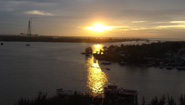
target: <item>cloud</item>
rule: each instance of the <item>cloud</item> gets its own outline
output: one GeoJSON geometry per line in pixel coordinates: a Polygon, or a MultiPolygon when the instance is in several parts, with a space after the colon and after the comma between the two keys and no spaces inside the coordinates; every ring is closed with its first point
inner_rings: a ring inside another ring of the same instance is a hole
{"type": "Polygon", "coordinates": [[[50,32],[52,34],[59,34],[64,33],[75,34],[80,33],[80,31],[83,35],[86,31],[80,29],[84,29],[84,27],[96,22],[102,22],[113,27],[112,31],[118,34],[120,33],[133,32],[140,34],[139,31],[143,32],[143,33],[151,31],[158,34],[157,31],[166,33],[170,33],[173,29],[173,31],[185,30],[185,5],[184,7],[185,0],[0,0],[0,20],[1,25],[0,28],[0,32],[6,32],[2,30],[7,30],[7,33],[14,30],[18,33],[22,31],[25,26],[25,23],[27,23],[28,17],[32,17],[34,19],[35,25],[34,23],[35,32],[39,34],[42,33],[46,34],[50,32]],[[12,24],[16,24],[14,29],[12,24]],[[15,29],[16,27],[20,27],[16,30],[15,29]],[[40,27],[38,26],[42,26],[42,30],[40,27]],[[51,25],[53,26],[51,29],[51,25]]]}
{"type": "Polygon", "coordinates": [[[132,21],[132,23],[143,23],[148,21],[132,21]]]}
{"type": "Polygon", "coordinates": [[[37,15],[48,16],[53,16],[53,14],[42,11],[37,10],[34,10],[30,11],[26,11],[25,14],[33,15],[37,15]]]}
{"type": "Polygon", "coordinates": [[[155,28],[158,29],[185,29],[185,21],[169,21],[171,22],[167,22],[169,23],[165,25],[160,25],[155,28]]]}
{"type": "Polygon", "coordinates": [[[185,24],[185,21],[172,21],[169,23],[174,23],[181,24],[185,24]]]}
{"type": "Polygon", "coordinates": [[[160,29],[168,29],[172,28],[175,29],[185,29],[185,25],[169,25],[167,26],[159,26],[155,28],[160,29]]]}

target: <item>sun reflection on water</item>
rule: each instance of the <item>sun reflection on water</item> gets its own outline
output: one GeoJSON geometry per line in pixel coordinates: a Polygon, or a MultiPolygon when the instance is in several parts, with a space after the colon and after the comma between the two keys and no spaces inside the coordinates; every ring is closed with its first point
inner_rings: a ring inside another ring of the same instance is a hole
{"type": "MultiPolygon", "coordinates": [[[[90,56],[87,60],[88,70],[88,78],[87,85],[91,90],[94,96],[95,95],[101,94],[103,93],[103,89],[105,85],[106,85],[108,81],[106,75],[101,69],[101,68],[98,63],[98,59],[97,61],[93,56],[91,58],[90,56]]],[[[95,52],[100,51],[103,47],[103,45],[93,45],[93,52],[95,52]]]]}
{"type": "Polygon", "coordinates": [[[101,52],[102,50],[103,52],[103,47],[105,47],[101,44],[96,44],[92,46],[93,53],[95,53],[100,54],[101,52]]]}

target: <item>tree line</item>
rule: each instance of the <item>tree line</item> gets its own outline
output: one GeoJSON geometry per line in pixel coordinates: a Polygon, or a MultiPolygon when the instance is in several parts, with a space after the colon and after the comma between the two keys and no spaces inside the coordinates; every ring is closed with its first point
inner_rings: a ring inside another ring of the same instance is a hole
{"type": "Polygon", "coordinates": [[[27,42],[78,42],[87,43],[91,43],[95,42],[96,43],[104,43],[117,42],[132,41],[138,41],[147,40],[147,39],[131,38],[133,39],[129,38],[104,38],[88,37],[68,37],[56,36],[58,37],[52,36],[29,36],[13,35],[0,35],[0,41],[12,41],[27,42]]]}
{"type": "Polygon", "coordinates": [[[157,42],[159,43],[154,43],[138,45],[123,45],[123,44],[119,46],[113,45],[106,47],[105,46],[103,50],[104,54],[102,55],[98,54],[94,54],[97,59],[101,60],[105,60],[119,62],[123,61],[128,64],[146,64],[152,61],[157,62],[165,62],[166,59],[169,58],[173,60],[174,57],[176,57],[176,59],[180,59],[179,57],[183,54],[185,54],[181,51],[184,47],[185,49],[185,42],[157,42]]]}

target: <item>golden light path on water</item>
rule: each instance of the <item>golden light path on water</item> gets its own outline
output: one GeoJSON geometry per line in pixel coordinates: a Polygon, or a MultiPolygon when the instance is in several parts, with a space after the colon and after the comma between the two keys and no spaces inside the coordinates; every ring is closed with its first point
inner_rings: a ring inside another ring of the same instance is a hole
{"type": "Polygon", "coordinates": [[[104,54],[100,52],[103,51],[103,47],[105,47],[101,44],[94,44],[92,47],[93,53],[101,54],[99,53],[104,54]]]}
{"type": "MultiPolygon", "coordinates": [[[[97,61],[93,56],[91,58],[90,56],[87,60],[88,70],[88,79],[87,84],[88,86],[91,90],[93,94],[94,95],[98,95],[103,93],[103,89],[104,87],[108,82],[106,75],[102,70],[98,63],[98,59],[97,61]]],[[[103,45],[102,45],[96,44],[98,45],[94,45],[92,46],[94,54],[96,52],[100,52],[101,49],[103,49],[103,45]]]]}

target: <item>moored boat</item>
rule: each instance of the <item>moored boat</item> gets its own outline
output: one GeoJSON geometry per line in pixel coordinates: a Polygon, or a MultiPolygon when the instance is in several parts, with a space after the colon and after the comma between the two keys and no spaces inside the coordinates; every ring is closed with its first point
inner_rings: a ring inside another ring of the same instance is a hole
{"type": "Polygon", "coordinates": [[[181,67],[177,67],[177,70],[185,70],[185,67],[183,66],[181,67]]]}
{"type": "Polygon", "coordinates": [[[101,64],[105,65],[109,65],[113,63],[111,62],[106,61],[101,63],[101,64]]]}
{"type": "Polygon", "coordinates": [[[30,44],[26,44],[26,46],[30,46],[30,44]]]}
{"type": "Polygon", "coordinates": [[[106,70],[110,70],[110,68],[106,68],[106,70]]]}
{"type": "Polygon", "coordinates": [[[166,68],[167,70],[171,70],[172,68],[172,66],[167,66],[166,68]]]}

